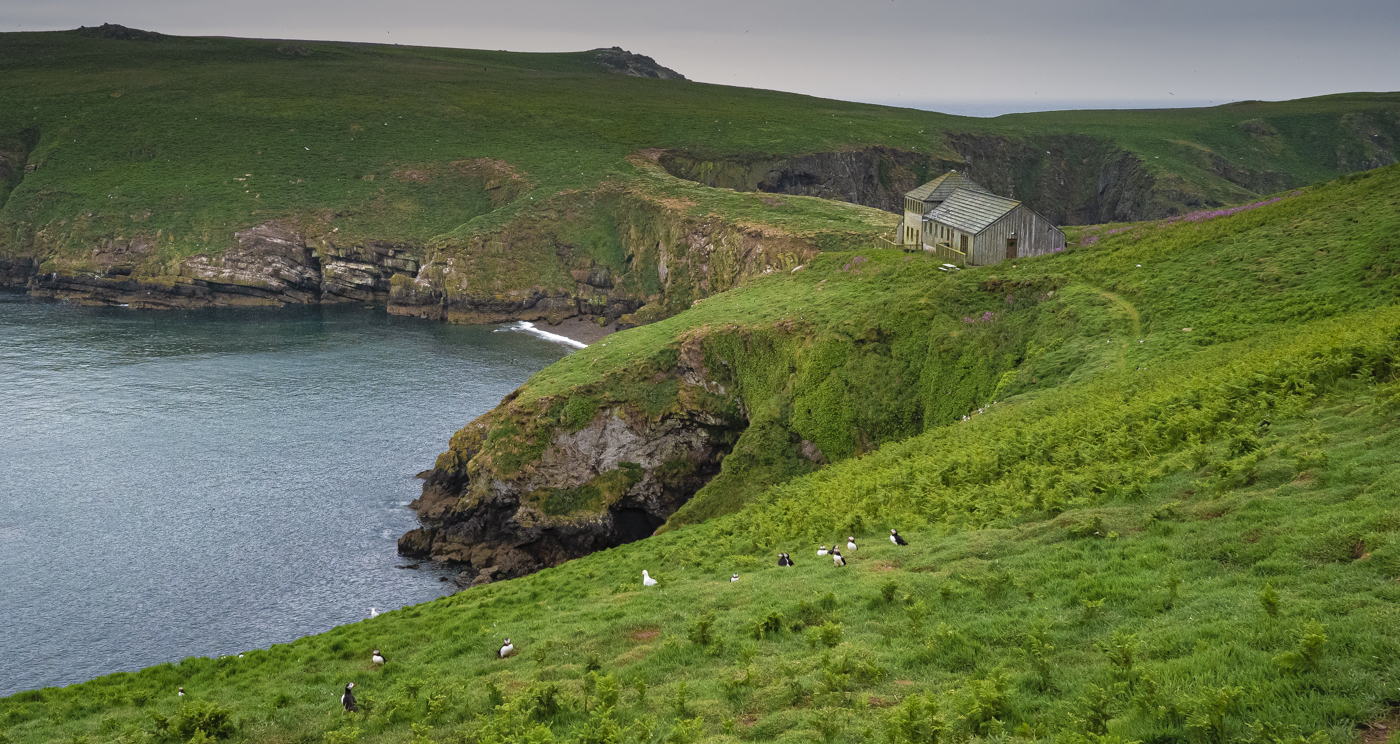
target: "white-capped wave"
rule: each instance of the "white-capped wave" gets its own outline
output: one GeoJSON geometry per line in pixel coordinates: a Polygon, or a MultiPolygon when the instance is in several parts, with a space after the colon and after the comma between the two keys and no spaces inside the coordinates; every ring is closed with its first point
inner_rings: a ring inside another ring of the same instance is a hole
{"type": "Polygon", "coordinates": [[[519,321],[506,327],[510,329],[531,334],[545,339],[550,341],[567,345],[577,348],[586,348],[588,344],[580,342],[562,335],[551,333],[536,327],[533,323],[525,321],[519,321]]]}

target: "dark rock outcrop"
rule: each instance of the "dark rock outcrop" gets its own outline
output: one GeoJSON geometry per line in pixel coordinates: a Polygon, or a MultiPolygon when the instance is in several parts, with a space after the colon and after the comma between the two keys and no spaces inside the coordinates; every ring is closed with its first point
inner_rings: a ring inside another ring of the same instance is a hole
{"type": "Polygon", "coordinates": [[[123,40],[158,40],[164,37],[160,33],[131,28],[116,24],[105,23],[97,27],[80,27],[77,32],[87,37],[123,40]]]}
{"type": "Polygon", "coordinates": [[[632,53],[617,47],[595,50],[595,57],[603,68],[612,73],[636,77],[671,80],[687,80],[680,73],[660,65],[651,57],[632,53]]]}
{"type": "Polygon", "coordinates": [[[411,504],[425,526],[406,533],[399,541],[399,553],[412,557],[454,562],[463,566],[467,585],[520,576],[570,559],[649,536],[719,471],[719,463],[748,424],[744,408],[723,385],[708,381],[698,343],[681,352],[678,365],[649,379],[652,385],[678,385],[677,406],[654,416],[623,404],[602,407],[579,429],[540,423],[559,401],[543,398],[519,405],[514,396],[458,433],[424,483],[422,495],[411,504]],[[511,461],[511,448],[489,434],[495,427],[521,431],[521,444],[539,454],[524,468],[511,461]]]}
{"type": "MultiPolygon", "coordinates": [[[[998,194],[1021,200],[1057,224],[1080,224],[1157,219],[1207,205],[1198,193],[1172,180],[1159,178],[1135,155],[1106,139],[1082,135],[1041,135],[1022,139],[990,134],[952,132],[945,135],[946,150],[957,154],[952,158],[880,146],[848,150],[810,153],[786,158],[753,158],[740,155],[712,156],[673,151],[663,154],[658,162],[673,175],[710,186],[732,189],[824,197],[900,213],[905,192],[950,169],[957,169],[998,194]]],[[[1290,177],[1271,171],[1255,171],[1230,163],[1219,155],[1204,151],[1202,166],[1233,184],[1257,192],[1269,192],[1295,185],[1290,177]]]]}

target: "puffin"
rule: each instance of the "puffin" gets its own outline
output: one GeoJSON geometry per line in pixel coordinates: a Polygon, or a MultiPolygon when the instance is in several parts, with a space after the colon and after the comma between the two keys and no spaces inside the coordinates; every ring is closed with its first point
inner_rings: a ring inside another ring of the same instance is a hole
{"type": "Polygon", "coordinates": [[[506,658],[514,653],[515,649],[510,639],[506,638],[502,646],[499,651],[499,658],[506,658]]]}
{"type": "Polygon", "coordinates": [[[381,653],[379,649],[374,649],[372,655],[372,662],[375,664],[385,664],[385,658],[381,653]]]}
{"type": "Polygon", "coordinates": [[[352,681],[345,686],[341,701],[346,712],[354,713],[358,711],[352,689],[355,685],[352,681]]]}
{"type": "Polygon", "coordinates": [[[730,583],[739,581],[739,575],[736,573],[734,573],[731,578],[730,583]]]}
{"type": "Polygon", "coordinates": [[[856,552],[858,548],[854,537],[849,535],[847,545],[848,550],[852,552],[856,552]]]}
{"type": "Polygon", "coordinates": [[[831,556],[836,567],[842,567],[846,565],[846,561],[839,551],[839,548],[833,548],[831,552],[831,556]]]}
{"type": "Polygon", "coordinates": [[[778,565],[782,567],[792,567],[794,564],[790,558],[789,554],[785,553],[780,553],[779,558],[778,565]]]}
{"type": "Polygon", "coordinates": [[[890,541],[894,544],[900,546],[908,545],[907,541],[899,535],[895,529],[890,529],[890,541]]]}
{"type": "Polygon", "coordinates": [[[183,686],[179,686],[177,692],[177,697],[183,697],[185,696],[185,692],[183,686]]]}
{"type": "Polygon", "coordinates": [[[829,552],[826,546],[822,545],[817,552],[818,557],[825,556],[829,554],[829,552]]]}
{"type": "Polygon", "coordinates": [[[647,570],[643,570],[643,585],[648,587],[655,586],[658,582],[653,578],[649,574],[647,570]]]}

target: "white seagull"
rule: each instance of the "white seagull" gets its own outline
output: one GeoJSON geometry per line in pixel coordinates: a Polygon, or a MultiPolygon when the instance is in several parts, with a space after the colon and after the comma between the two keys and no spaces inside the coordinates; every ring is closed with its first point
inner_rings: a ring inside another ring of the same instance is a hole
{"type": "Polygon", "coordinates": [[[370,610],[369,618],[373,619],[379,615],[378,611],[373,607],[371,607],[370,610]]]}
{"type": "Polygon", "coordinates": [[[649,574],[647,570],[643,570],[643,585],[648,587],[655,586],[658,582],[653,578],[649,574]]]}

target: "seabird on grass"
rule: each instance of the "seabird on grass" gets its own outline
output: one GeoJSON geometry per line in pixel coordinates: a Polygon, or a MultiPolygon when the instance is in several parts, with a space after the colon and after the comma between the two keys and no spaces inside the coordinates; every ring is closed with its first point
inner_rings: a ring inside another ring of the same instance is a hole
{"type": "Polygon", "coordinates": [[[380,615],[375,607],[371,607],[370,610],[369,618],[372,619],[380,615]]]}
{"type": "Polygon", "coordinates": [[[849,536],[848,538],[847,547],[849,551],[853,552],[857,552],[857,545],[854,536],[849,536]]]}
{"type": "Polygon", "coordinates": [[[183,686],[179,686],[177,692],[177,697],[183,697],[185,696],[185,692],[183,686]]]}
{"type": "Polygon", "coordinates": [[[842,567],[846,565],[846,561],[837,548],[833,548],[831,552],[831,556],[836,567],[842,567]]]}
{"type": "Polygon", "coordinates": [[[355,685],[352,681],[346,685],[341,701],[345,711],[353,713],[358,711],[355,698],[351,690],[355,685]]]}
{"type": "Polygon", "coordinates": [[[506,658],[514,653],[515,649],[510,639],[506,638],[502,646],[499,651],[499,658],[506,658]]]}
{"type": "Polygon", "coordinates": [[[908,545],[907,541],[899,535],[895,529],[890,529],[890,540],[893,544],[901,546],[908,545]]]}
{"type": "Polygon", "coordinates": [[[649,574],[647,570],[643,570],[643,585],[648,587],[655,586],[658,582],[653,578],[649,574]]]}
{"type": "Polygon", "coordinates": [[[825,545],[821,545],[817,553],[818,556],[825,556],[830,553],[825,545]]]}
{"type": "Polygon", "coordinates": [[[795,565],[787,553],[780,553],[778,565],[784,567],[791,567],[795,565]]]}
{"type": "Polygon", "coordinates": [[[376,664],[384,664],[386,660],[378,649],[374,649],[372,655],[372,662],[376,664]]]}
{"type": "Polygon", "coordinates": [[[731,578],[730,583],[739,581],[739,575],[736,573],[734,573],[731,578]]]}

